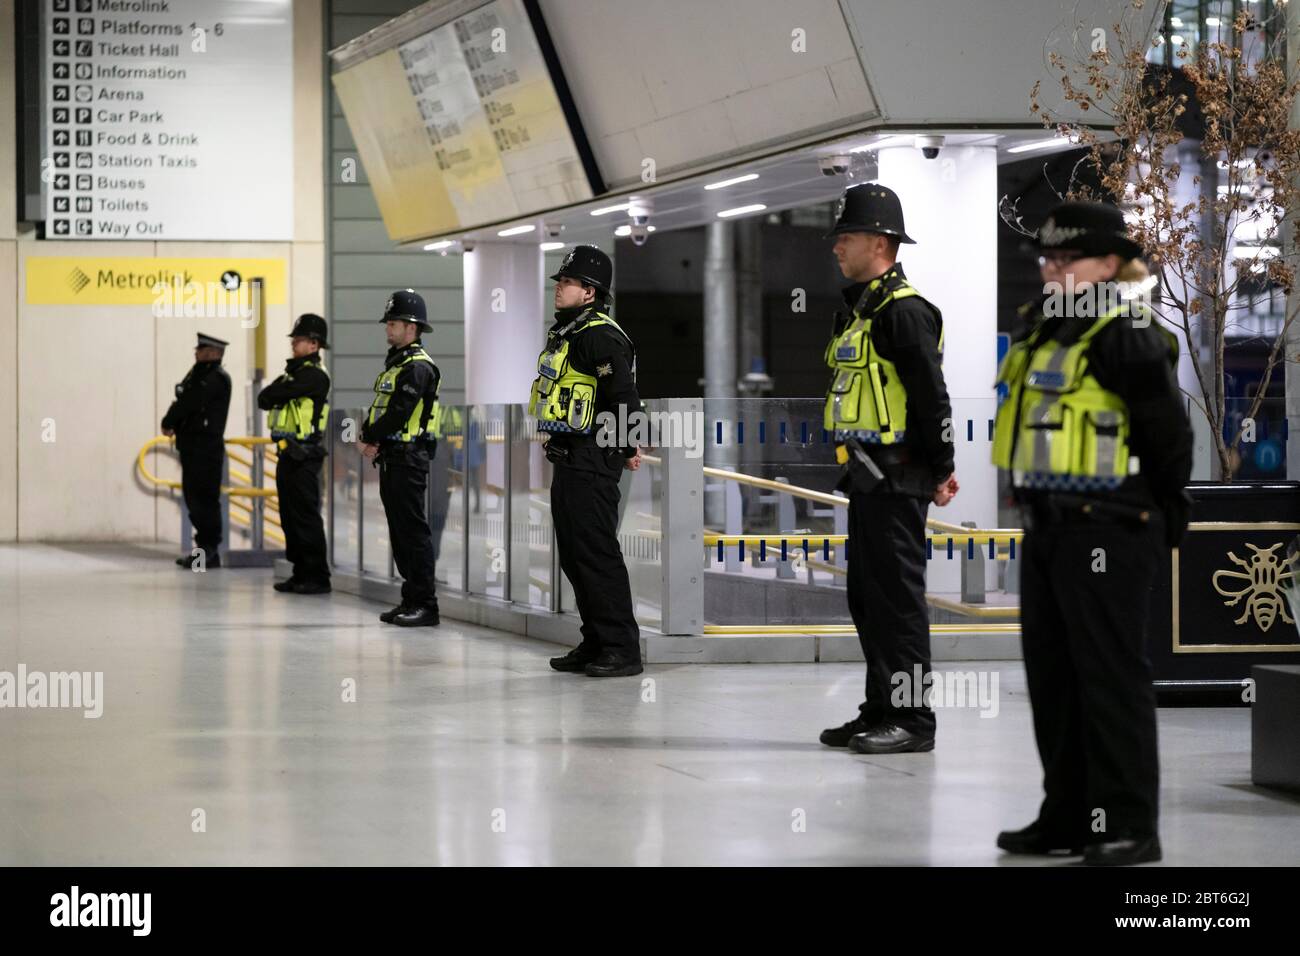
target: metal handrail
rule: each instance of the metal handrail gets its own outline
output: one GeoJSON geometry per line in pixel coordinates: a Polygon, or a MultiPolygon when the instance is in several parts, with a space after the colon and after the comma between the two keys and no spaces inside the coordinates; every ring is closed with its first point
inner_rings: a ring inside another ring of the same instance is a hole
{"type": "MultiPolygon", "coordinates": [[[[762,635],[845,635],[858,633],[854,624],[797,625],[758,624],[704,624],[702,630],[704,635],[747,634],[762,635]]],[[[933,634],[964,633],[1015,634],[1020,633],[1020,625],[1000,623],[985,624],[932,624],[929,631],[933,634]]]]}
{"type": "MultiPolygon", "coordinates": [[[[157,446],[166,444],[170,447],[174,445],[174,438],[167,436],[157,436],[144,443],[137,456],[137,469],[143,478],[156,486],[178,489],[182,488],[180,482],[159,477],[152,473],[145,463],[146,455],[157,446]]],[[[220,492],[233,496],[256,497],[274,497],[277,493],[274,488],[231,487],[223,486],[220,492]]],[[[273,444],[275,440],[268,438],[240,436],[225,439],[226,444],[242,445],[250,448],[254,445],[273,444]]]]}
{"type": "MultiPolygon", "coordinates": [[[[731,481],[785,494],[822,504],[838,507],[847,507],[850,500],[846,497],[830,494],[787,483],[704,465],[703,471],[705,476],[731,481]]],[[[982,540],[987,541],[990,536],[1001,546],[1013,539],[1019,541],[1023,536],[1023,529],[1009,528],[985,529],[972,529],[928,517],[926,524],[930,530],[954,535],[954,543],[959,539],[964,543],[968,536],[983,536],[982,540]]],[[[642,460],[651,464],[661,464],[660,458],[642,453],[642,460]]]]}

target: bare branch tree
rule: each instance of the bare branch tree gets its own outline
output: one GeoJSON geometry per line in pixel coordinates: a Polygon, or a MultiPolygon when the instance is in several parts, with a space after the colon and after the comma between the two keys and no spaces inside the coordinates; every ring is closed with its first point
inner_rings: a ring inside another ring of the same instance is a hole
{"type": "Polygon", "coordinates": [[[1141,245],[1160,285],[1153,306],[1158,319],[1185,340],[1202,399],[1193,403],[1209,423],[1222,481],[1230,480],[1240,459],[1239,447],[1247,421],[1255,420],[1275,371],[1285,360],[1285,334],[1297,315],[1284,307],[1279,327],[1264,338],[1270,341],[1259,387],[1229,438],[1225,356],[1228,334],[1239,326],[1229,318],[1250,308],[1242,283],[1290,292],[1296,274],[1296,251],[1281,248],[1282,230],[1300,201],[1300,131],[1289,128],[1288,116],[1300,82],[1289,81],[1278,48],[1264,48],[1262,24],[1252,11],[1242,10],[1215,41],[1184,42],[1174,53],[1178,73],[1147,63],[1147,52],[1164,38],[1147,34],[1152,15],[1145,0],[1132,0],[1108,33],[1093,29],[1091,50],[1080,46],[1081,29],[1074,30],[1071,57],[1052,51],[1047,59],[1060,78],[1061,97],[1071,110],[1096,119],[1083,123],[1060,118],[1065,110],[1044,107],[1039,83],[1031,90],[1031,109],[1051,129],[1088,149],[1084,159],[1102,184],[1099,194],[1079,181],[1077,165],[1066,194],[1069,199],[1110,199],[1127,209],[1131,237],[1141,245]],[[1201,175],[1187,175],[1178,159],[1191,106],[1199,110],[1201,168],[1214,171],[1215,189],[1211,195],[1201,175]]]}

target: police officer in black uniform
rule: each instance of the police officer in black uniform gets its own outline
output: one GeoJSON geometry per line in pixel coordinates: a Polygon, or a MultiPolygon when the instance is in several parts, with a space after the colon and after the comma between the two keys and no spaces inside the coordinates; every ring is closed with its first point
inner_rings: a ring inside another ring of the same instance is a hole
{"type": "Polygon", "coordinates": [[[408,627],[439,625],[440,619],[434,579],[434,554],[425,506],[430,459],[435,450],[433,437],[438,431],[440,372],[420,342],[421,332],[431,332],[423,298],[410,289],[396,291],[389,297],[383,316],[389,348],[383,370],[375,381],[375,398],[361,431],[362,453],[380,468],[380,494],[386,515],[394,561],[403,579],[401,603],[379,616],[382,621],[408,627]]]}
{"type": "Polygon", "coordinates": [[[1083,853],[1087,865],[1123,865],[1160,860],[1156,710],[1145,632],[1155,570],[1186,530],[1193,439],[1176,379],[1177,340],[1157,324],[1140,297],[1122,297],[1148,274],[1118,208],[1108,204],[1070,202],[1053,209],[1038,236],[1044,299],[1021,313],[1032,321],[1002,362],[998,382],[1009,389],[996,414],[993,462],[1009,471],[1026,530],[1020,560],[1022,648],[1046,795],[1036,820],[1024,829],[1000,833],[996,844],[1012,854],[1083,853]]]}
{"type": "Polygon", "coordinates": [[[577,245],[566,255],[555,275],[555,319],[539,362],[539,374],[533,385],[529,411],[547,437],[546,455],[554,463],[551,491],[551,510],[561,567],[573,586],[583,640],[572,652],[549,661],[553,669],[596,677],[631,676],[642,672],[638,627],[635,620],[628,572],[617,538],[620,473],[625,469],[636,471],[640,465],[639,448],[617,446],[614,435],[599,432],[605,412],[616,417],[623,406],[625,418],[643,409],[635,385],[635,350],[629,338],[608,314],[613,271],[611,259],[594,246],[577,245]]]}
{"type": "Polygon", "coordinates": [[[274,585],[276,591],[304,594],[326,593],[331,590],[325,531],[321,510],[321,470],[326,451],[324,433],[328,423],[330,379],[321,363],[321,350],[327,348],[327,323],[319,314],[301,314],[290,334],[293,356],[287,360],[285,372],[258,394],[258,407],[268,412],[268,429],[278,448],[276,478],[281,524],[286,543],[286,557],[293,566],[291,577],[274,585]]]}
{"type": "Polygon", "coordinates": [[[842,291],[848,311],[837,313],[826,357],[833,373],[824,414],[824,427],[834,435],[837,458],[846,467],[838,488],[848,492],[847,597],[867,665],[866,694],[857,717],[820,735],[821,743],[870,754],[932,751],[936,718],[923,699],[930,670],[929,617],[925,594],[927,508],[931,502],[945,506],[957,493],[949,400],[941,367],[943,330],[941,313],[910,286],[896,257],[900,243],[914,243],[905,231],[900,198],[889,188],[874,182],[851,186],[844,195],[838,220],[827,238],[835,237],[834,252],[842,274],[853,283],[842,291]]]}
{"type": "Polygon", "coordinates": [[[195,546],[202,554],[183,555],[175,561],[180,567],[221,567],[219,548],[222,540],[221,483],[225,456],[224,433],[231,394],[231,379],[220,363],[229,342],[198,332],[194,365],[175,390],[176,397],[161,422],[162,434],[175,437],[182,468],[182,491],[193,529],[195,546]]]}

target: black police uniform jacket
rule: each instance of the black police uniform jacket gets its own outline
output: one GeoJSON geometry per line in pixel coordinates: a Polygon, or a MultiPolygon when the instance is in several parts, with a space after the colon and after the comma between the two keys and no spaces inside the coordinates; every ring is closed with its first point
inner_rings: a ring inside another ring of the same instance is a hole
{"type": "MultiPolygon", "coordinates": [[[[303,397],[312,398],[317,413],[328,400],[331,382],[328,373],[319,365],[320,355],[313,354],[299,358],[293,357],[287,360],[284,373],[264,388],[258,395],[257,402],[259,409],[267,411],[303,397]]],[[[324,455],[324,444],[319,434],[311,444],[319,449],[314,455],[324,455]]]]}
{"type": "MultiPolygon", "coordinates": [[[[388,436],[401,431],[421,398],[425,400],[424,413],[429,416],[431,405],[439,391],[440,371],[433,362],[411,361],[398,373],[394,390],[383,414],[372,423],[363,421],[360,436],[363,443],[379,445],[382,453],[391,454],[404,452],[417,453],[432,453],[435,444],[430,435],[408,443],[388,439],[388,436]]],[[[408,346],[390,348],[386,355],[384,368],[388,369],[399,363],[409,354],[424,347],[418,338],[408,346]]]]}
{"type": "MultiPolygon", "coordinates": [[[[894,300],[872,319],[872,348],[894,365],[906,393],[906,433],[902,441],[890,446],[866,444],[862,446],[893,479],[894,489],[929,498],[937,486],[954,473],[954,444],[946,435],[952,435],[952,410],[942,370],[938,345],[942,329],[942,318],[937,309],[917,295],[894,300]]],[[[883,275],[881,284],[863,303],[859,314],[870,315],[885,293],[902,285],[905,277],[901,264],[896,263],[883,275]]],[[[847,310],[835,314],[833,336],[839,336],[852,318],[852,313],[869,283],[855,283],[842,290],[847,310]]]]}
{"type": "MultiPolygon", "coordinates": [[[[1089,344],[1087,356],[1090,371],[1101,386],[1124,400],[1130,413],[1129,453],[1139,459],[1141,473],[1128,476],[1117,490],[1078,491],[1076,496],[1099,498],[1139,509],[1160,509],[1175,539],[1186,523],[1189,503],[1184,490],[1192,468],[1193,436],[1176,377],[1176,360],[1168,337],[1154,320],[1143,326],[1122,317],[1108,324],[1089,344]]],[[[1062,308],[1065,315],[1045,316],[1046,297],[1022,305],[1016,312],[1025,325],[1015,337],[1018,342],[1040,327],[1040,342],[1052,340],[1065,345],[1073,344],[1097,319],[1080,313],[1083,309],[1062,308]]],[[[1031,506],[1052,497],[1052,491],[1033,489],[1014,489],[1016,502],[1031,506]]]]}
{"type": "MultiPolygon", "coordinates": [[[[604,413],[611,413],[617,424],[620,406],[625,407],[627,417],[643,409],[633,373],[635,358],[633,346],[624,334],[607,324],[570,332],[569,361],[578,372],[596,377],[596,389],[593,410],[596,431],[591,434],[555,433],[548,439],[548,447],[567,454],[557,465],[619,477],[625,458],[633,457],[638,449],[630,447],[603,447],[596,441],[604,413]]],[[[555,332],[577,319],[584,322],[599,311],[608,314],[608,307],[594,303],[556,311],[554,323],[547,334],[555,332]]]]}
{"type": "Polygon", "coordinates": [[[162,428],[175,430],[178,451],[184,451],[193,447],[216,444],[220,445],[223,441],[231,393],[231,379],[219,361],[197,362],[175,389],[176,397],[161,422],[162,428]]]}

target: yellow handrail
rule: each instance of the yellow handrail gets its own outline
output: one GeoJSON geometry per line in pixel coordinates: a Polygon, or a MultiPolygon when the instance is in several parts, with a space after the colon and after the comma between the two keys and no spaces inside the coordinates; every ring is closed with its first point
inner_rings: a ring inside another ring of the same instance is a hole
{"type": "MultiPolygon", "coordinates": [[[[174,446],[174,438],[166,436],[157,436],[144,443],[137,456],[137,469],[145,480],[156,486],[177,489],[181,488],[181,482],[161,478],[150,471],[146,464],[146,454],[163,443],[170,447],[174,446]]],[[[233,496],[256,497],[274,497],[277,493],[274,488],[229,487],[223,486],[221,492],[233,496]]],[[[245,446],[250,448],[255,445],[274,444],[273,439],[253,436],[240,436],[225,439],[225,443],[245,446]]]]}
{"type": "MultiPolygon", "coordinates": [[[[230,517],[232,522],[242,527],[246,528],[251,527],[251,522],[246,516],[232,512],[230,517]]],[[[282,545],[286,542],[282,535],[271,529],[264,529],[263,533],[265,537],[275,540],[282,545]]],[[[231,504],[237,504],[235,501],[231,504]]]]}

